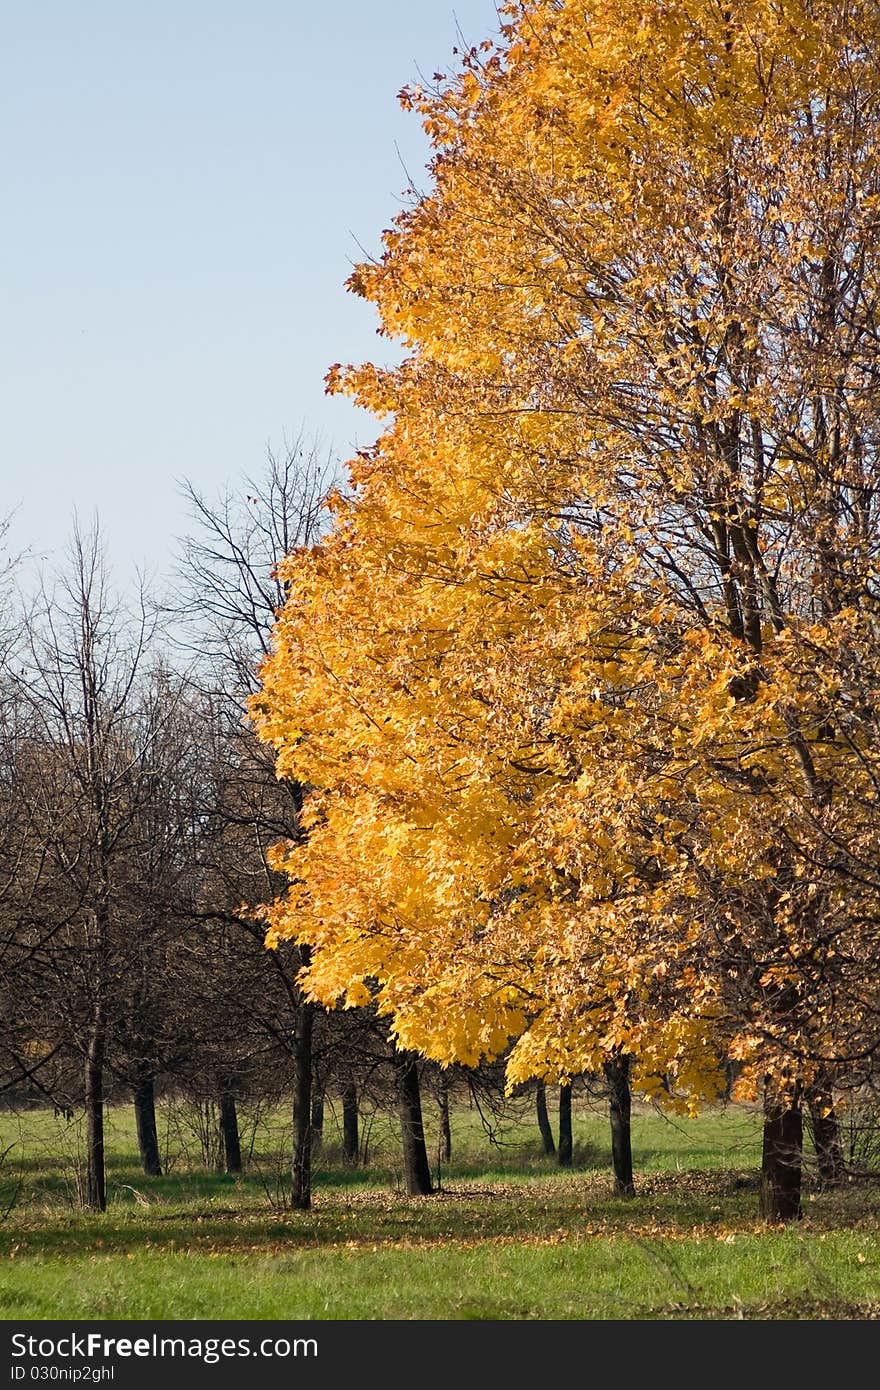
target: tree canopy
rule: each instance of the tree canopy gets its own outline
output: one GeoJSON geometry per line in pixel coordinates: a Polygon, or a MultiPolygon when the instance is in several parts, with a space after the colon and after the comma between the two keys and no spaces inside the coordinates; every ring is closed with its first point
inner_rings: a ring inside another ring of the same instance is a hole
{"type": "Polygon", "coordinates": [[[877,464],[880,11],[875,3],[744,0],[689,5],[528,0],[504,6],[501,37],[462,54],[457,72],[400,95],[421,116],[432,142],[431,183],[386,230],[381,258],[356,267],[349,288],[375,305],[383,333],[405,348],[399,366],[333,367],[327,382],[387,423],[375,445],[355,458],[326,539],[291,552],[279,571],[287,594],[251,713],[283,776],[308,786],[303,839],[275,851],[291,887],[268,910],[269,941],[292,936],[312,948],[304,986],[324,1004],[376,1002],[402,1044],[446,1063],[509,1053],[508,1079],[565,1078],[627,1053],[641,1089],[687,1107],[716,1092],[724,1058],[738,1059],[744,1093],[768,1075],[782,1091],[829,1074],[857,1078],[877,1054],[880,957],[877,464]]]}

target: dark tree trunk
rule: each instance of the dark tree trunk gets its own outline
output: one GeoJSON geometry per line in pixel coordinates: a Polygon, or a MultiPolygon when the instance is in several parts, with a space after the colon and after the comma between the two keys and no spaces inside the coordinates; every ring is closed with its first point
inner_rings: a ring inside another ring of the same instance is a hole
{"type": "Polygon", "coordinates": [[[324,1116],[325,1108],[325,1091],[316,1076],[313,1091],[311,1109],[312,1149],[313,1153],[320,1149],[323,1141],[324,1116]]]}
{"type": "Polygon", "coordinates": [[[724,1071],[725,1083],[722,1098],[728,1102],[732,1099],[734,1085],[741,1068],[741,1063],[732,1059],[726,1059],[724,1063],[724,1071]]]}
{"type": "Polygon", "coordinates": [[[558,1164],[562,1167],[571,1167],[573,1159],[572,1114],[572,1090],[571,1083],[559,1085],[559,1111],[558,1120],[559,1130],[558,1153],[558,1164]]]}
{"type": "Polygon", "coordinates": [[[158,1139],[155,1106],[155,1087],[153,1074],[148,1066],[141,1064],[138,1068],[133,1100],[135,1112],[137,1136],[142,1167],[145,1175],[159,1177],[162,1173],[158,1139]]]}
{"type": "Polygon", "coordinates": [[[396,1074],[398,1102],[402,1134],[405,1186],[408,1195],[428,1195],[433,1191],[423,1126],[419,1078],[416,1053],[399,1051],[395,1048],[392,1053],[396,1074]]]}
{"type": "Polygon", "coordinates": [[[311,1117],[312,1087],[312,1042],[314,1018],[314,1006],[302,1001],[298,1007],[294,1035],[294,1090],[293,1125],[292,1205],[295,1209],[308,1210],[311,1204],[311,1156],[312,1140],[311,1117]]]}
{"type": "Polygon", "coordinates": [[[450,1161],[452,1153],[452,1140],[450,1118],[448,1080],[446,1073],[441,1070],[438,1086],[438,1103],[443,1156],[446,1162],[450,1161]]]}
{"type": "Polygon", "coordinates": [[[341,1091],[343,1126],[343,1161],[350,1166],[354,1166],[358,1163],[359,1153],[359,1143],[357,1091],[354,1083],[347,1083],[341,1091]]]}
{"type": "Polygon", "coordinates": [[[615,1194],[628,1197],[635,1196],[631,1140],[631,1112],[630,1057],[618,1054],[605,1064],[604,1070],[609,1089],[610,1120],[612,1144],[612,1160],[615,1194]]]}
{"type": "Polygon", "coordinates": [[[240,1174],[242,1170],[242,1161],[236,1103],[230,1088],[223,1088],[219,1096],[219,1118],[225,1161],[225,1171],[229,1174],[240,1174]]]}
{"type": "Polygon", "coordinates": [[[821,1186],[829,1187],[841,1183],[844,1173],[844,1163],[838,1122],[834,1107],[833,1094],[830,1087],[816,1086],[810,1090],[807,1097],[810,1114],[812,1134],[821,1186]]]}
{"type": "Polygon", "coordinates": [[[84,1098],[86,1125],[86,1186],[84,1196],[85,1205],[88,1209],[103,1212],[106,1208],[105,1162],[104,1149],[104,1110],[103,1077],[106,1040],[102,1021],[97,1017],[91,1033],[87,1049],[84,1080],[84,1098]]]}
{"type": "Polygon", "coordinates": [[[536,1107],[537,1121],[542,1140],[545,1155],[552,1156],[556,1154],[556,1148],[547,1108],[546,1097],[546,1088],[544,1080],[538,1080],[536,1084],[536,1107]]]}
{"type": "Polygon", "coordinates": [[[776,1223],[796,1220],[801,1218],[801,1191],[803,1128],[800,1098],[796,1090],[793,1097],[782,1096],[769,1078],[765,1078],[763,1139],[761,1181],[761,1214],[768,1221],[776,1223]]]}

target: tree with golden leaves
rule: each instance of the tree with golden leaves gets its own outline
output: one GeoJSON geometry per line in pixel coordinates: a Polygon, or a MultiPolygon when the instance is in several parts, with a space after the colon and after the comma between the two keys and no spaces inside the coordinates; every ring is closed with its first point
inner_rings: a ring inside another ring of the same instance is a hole
{"type": "Polygon", "coordinates": [[[289,592],[252,714],[283,775],[310,784],[308,841],[276,851],[291,890],[269,909],[270,937],[294,936],[312,947],[306,987],[324,1003],[379,1001],[402,1045],[449,1063],[509,1052],[510,1082],[625,1065],[641,1091],[690,1108],[717,1093],[723,1057],[739,1059],[741,1093],[764,1095],[763,1212],[773,1220],[799,1215],[802,1103],[829,1112],[833,1087],[869,1075],[877,1055],[880,897],[878,787],[878,213],[880,209],[880,11],[876,4],[749,0],[692,5],[524,0],[506,7],[500,41],[472,50],[436,90],[404,92],[433,140],[432,185],[386,231],[382,259],[357,267],[349,285],[376,305],[383,331],[406,349],[399,367],[333,368],[329,384],[388,422],[376,445],[351,464],[352,487],[324,544],[288,556],[282,573],[289,592]]]}

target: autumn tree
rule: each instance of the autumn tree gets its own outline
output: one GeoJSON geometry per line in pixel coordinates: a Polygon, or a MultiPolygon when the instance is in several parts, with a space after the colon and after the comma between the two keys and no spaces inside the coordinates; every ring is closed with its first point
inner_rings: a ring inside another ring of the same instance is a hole
{"type": "Polygon", "coordinates": [[[376,306],[384,333],[406,349],[399,367],[332,368],[328,382],[389,423],[375,445],[351,463],[352,497],[337,499],[332,535],[284,562],[286,602],[252,713],[284,776],[315,788],[302,812],[309,837],[276,853],[292,884],[271,910],[271,940],[294,937],[312,952],[304,981],[314,998],[353,1005],[375,996],[402,1044],[448,1063],[509,1052],[510,1084],[535,1076],[560,1083],[608,1068],[622,1135],[631,1083],[673,1105],[692,1107],[721,1090],[725,1056],[739,1061],[738,1093],[764,1095],[763,1212],[772,1220],[800,1214],[801,1105],[871,1071],[878,1048],[878,616],[876,218],[880,206],[878,16],[873,4],[754,0],[681,7],[527,0],[505,6],[501,39],[465,53],[455,74],[403,94],[433,141],[432,184],[385,232],[382,258],[356,268],[349,286],[376,306]]]}

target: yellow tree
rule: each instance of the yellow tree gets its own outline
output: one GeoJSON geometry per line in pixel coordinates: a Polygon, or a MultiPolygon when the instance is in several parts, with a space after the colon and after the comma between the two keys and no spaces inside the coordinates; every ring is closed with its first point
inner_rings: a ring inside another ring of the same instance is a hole
{"type": "Polygon", "coordinates": [[[403,1044],[448,1062],[510,1051],[509,1078],[562,1077],[634,1057],[636,1084],[689,1106],[714,1093],[722,1054],[742,1060],[742,1087],[762,1088],[765,1103],[764,1212],[784,1219],[799,1213],[801,1096],[871,1066],[877,1048],[877,423],[878,6],[864,3],[597,4],[593,10],[558,0],[507,6],[500,44],[484,44],[432,92],[405,92],[433,140],[432,187],[386,232],[383,258],[357,268],[350,287],[376,304],[383,330],[406,346],[401,367],[332,369],[330,384],[389,422],[375,447],[352,464],[353,488],[326,543],[284,562],[289,595],[252,713],[277,752],[279,773],[312,785],[309,843],[277,851],[292,888],[271,910],[271,930],[313,947],[307,986],[326,1003],[376,997],[403,1044]]]}

